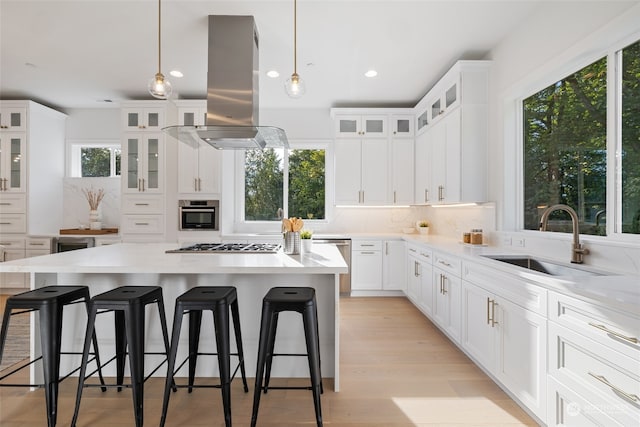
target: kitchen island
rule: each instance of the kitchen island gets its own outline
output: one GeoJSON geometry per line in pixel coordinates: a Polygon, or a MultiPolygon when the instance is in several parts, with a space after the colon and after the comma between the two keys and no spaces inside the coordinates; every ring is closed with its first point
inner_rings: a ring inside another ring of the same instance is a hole
{"type": "MultiPolygon", "coordinates": [[[[169,330],[171,326],[175,298],[190,288],[196,286],[235,286],[237,289],[247,375],[254,375],[258,343],[262,298],[272,286],[308,286],[316,289],[323,377],[334,377],[334,389],[339,390],[339,274],[347,273],[348,267],[336,247],[332,245],[315,245],[310,253],[299,255],[287,255],[280,251],[276,253],[165,253],[177,247],[176,243],[120,243],[115,244],[0,263],[0,272],[30,273],[32,288],[53,285],[88,285],[92,296],[123,285],[155,285],[162,286],[169,330]]],[[[281,313],[275,350],[280,353],[306,353],[302,321],[298,313],[281,313]]],[[[81,349],[86,323],[84,308],[79,305],[65,308],[63,333],[63,348],[81,349]]],[[[274,358],[272,377],[305,377],[309,375],[306,358],[274,358]]],[[[114,353],[113,315],[98,316],[96,327],[101,354],[108,356],[114,353]]],[[[156,307],[148,307],[147,312],[146,351],[159,351],[163,349],[161,332],[156,307]]],[[[202,327],[201,352],[214,352],[213,319],[205,313],[202,327]]],[[[211,356],[206,362],[198,364],[197,376],[217,376],[217,359],[211,356]]],[[[79,362],[74,356],[64,356],[61,363],[62,373],[79,362]]],[[[188,334],[183,333],[178,360],[186,356],[188,334]]],[[[32,340],[32,354],[39,354],[38,340],[32,340]]],[[[148,356],[146,362],[149,367],[153,366],[157,356],[148,356]]],[[[32,369],[32,375],[36,380],[40,370],[32,369]]],[[[38,332],[32,321],[32,338],[38,332]]],[[[177,375],[186,376],[185,367],[177,375]]],[[[164,375],[162,368],[155,375],[164,375]]],[[[114,369],[105,373],[115,375],[114,369]]],[[[236,347],[232,339],[232,351],[236,347]]]]}

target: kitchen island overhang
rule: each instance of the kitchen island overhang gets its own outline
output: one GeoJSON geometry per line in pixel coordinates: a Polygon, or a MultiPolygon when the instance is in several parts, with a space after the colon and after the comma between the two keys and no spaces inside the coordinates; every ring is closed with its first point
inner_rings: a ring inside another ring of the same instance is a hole
{"type": "MultiPolygon", "coordinates": [[[[280,251],[274,254],[178,254],[165,252],[176,246],[169,243],[120,243],[110,245],[0,263],[0,272],[14,272],[31,273],[31,288],[49,285],[88,285],[92,296],[123,285],[157,285],[162,286],[169,328],[172,321],[175,298],[190,288],[196,286],[235,286],[237,289],[247,374],[253,377],[256,360],[262,298],[272,286],[308,286],[315,289],[318,306],[322,368],[323,378],[334,377],[334,390],[339,390],[339,275],[348,272],[348,266],[334,245],[316,245],[310,253],[299,255],[287,255],[280,251]]],[[[279,353],[306,353],[302,322],[297,313],[282,313],[275,347],[279,353]]],[[[77,349],[81,348],[87,319],[83,307],[66,308],[64,316],[63,345],[77,349]]],[[[272,377],[308,377],[308,363],[304,357],[274,358],[272,377]]],[[[113,355],[113,317],[107,315],[99,317],[96,327],[101,354],[113,355]]],[[[146,345],[150,352],[162,350],[162,340],[156,309],[147,309],[146,345]]],[[[212,316],[204,312],[202,329],[201,352],[215,352],[212,316]]],[[[217,376],[217,361],[215,357],[207,357],[198,363],[197,376],[217,376]]],[[[62,359],[62,372],[74,366],[78,361],[70,356],[62,359]]],[[[187,343],[181,341],[178,359],[186,357],[187,343]]],[[[32,340],[32,354],[39,354],[38,340],[32,340]]],[[[40,371],[32,368],[32,378],[37,379],[40,371]]],[[[178,371],[178,376],[186,376],[186,367],[178,371]]],[[[154,367],[153,355],[146,365],[154,367]]],[[[164,375],[162,368],[156,375],[164,375]]],[[[184,332],[181,337],[189,336],[184,332]]]]}

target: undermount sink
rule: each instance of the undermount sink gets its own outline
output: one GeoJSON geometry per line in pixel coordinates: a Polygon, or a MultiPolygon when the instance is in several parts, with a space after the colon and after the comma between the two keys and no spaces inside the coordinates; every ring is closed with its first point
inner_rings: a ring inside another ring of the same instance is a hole
{"type": "Polygon", "coordinates": [[[483,256],[491,259],[538,272],[554,276],[593,276],[602,275],[603,273],[596,272],[566,265],[554,263],[549,261],[537,259],[529,256],[515,255],[483,255],[483,256]]]}

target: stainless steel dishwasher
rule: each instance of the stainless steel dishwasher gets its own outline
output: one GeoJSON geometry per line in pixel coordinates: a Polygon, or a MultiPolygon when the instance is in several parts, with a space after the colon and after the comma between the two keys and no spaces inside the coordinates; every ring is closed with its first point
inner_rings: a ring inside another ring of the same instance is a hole
{"type": "Polygon", "coordinates": [[[348,273],[340,275],[340,295],[345,296],[349,296],[351,291],[351,239],[337,238],[313,238],[313,244],[332,244],[336,245],[344,259],[348,267],[348,273]]]}

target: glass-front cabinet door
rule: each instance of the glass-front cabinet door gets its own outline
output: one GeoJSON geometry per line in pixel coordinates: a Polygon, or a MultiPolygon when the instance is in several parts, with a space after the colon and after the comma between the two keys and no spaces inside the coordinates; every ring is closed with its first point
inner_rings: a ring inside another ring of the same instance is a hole
{"type": "Polygon", "coordinates": [[[147,135],[134,136],[128,135],[125,142],[126,152],[123,158],[126,163],[123,168],[126,173],[126,177],[124,189],[126,192],[133,193],[148,192],[157,193],[162,190],[163,174],[163,149],[162,140],[160,135],[147,135]]]}
{"type": "Polygon", "coordinates": [[[123,109],[123,128],[128,131],[160,131],[164,125],[164,109],[159,108],[153,109],[140,109],[135,108],[131,109],[123,109]]]}
{"type": "Polygon", "coordinates": [[[386,115],[337,115],[335,122],[335,133],[336,137],[356,137],[360,138],[365,137],[387,137],[387,119],[386,115]]]}
{"type": "Polygon", "coordinates": [[[0,136],[0,192],[24,192],[26,188],[25,185],[25,177],[26,173],[25,168],[26,161],[25,156],[26,152],[25,150],[26,144],[24,134],[4,134],[0,136]]]}
{"type": "Polygon", "coordinates": [[[21,132],[26,131],[26,108],[8,108],[0,108],[0,131],[21,132]]]}
{"type": "Polygon", "coordinates": [[[410,115],[392,115],[390,121],[392,128],[391,132],[393,137],[414,137],[414,116],[410,115]]]}

